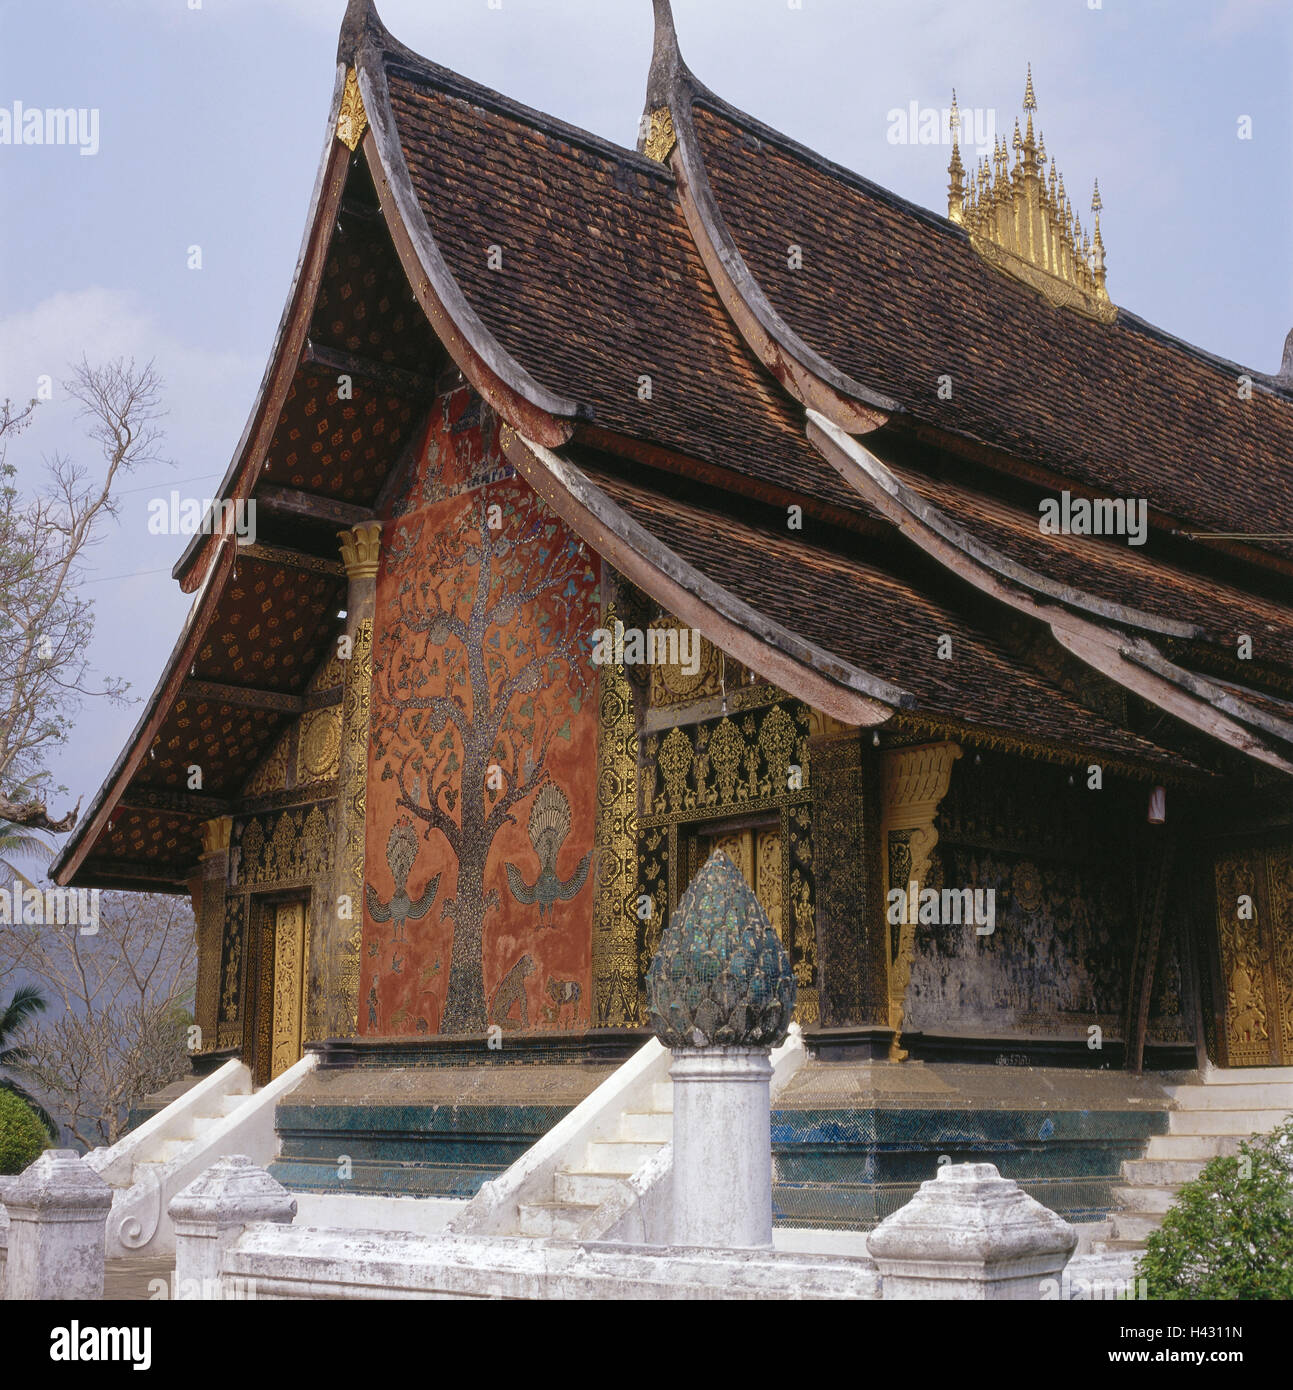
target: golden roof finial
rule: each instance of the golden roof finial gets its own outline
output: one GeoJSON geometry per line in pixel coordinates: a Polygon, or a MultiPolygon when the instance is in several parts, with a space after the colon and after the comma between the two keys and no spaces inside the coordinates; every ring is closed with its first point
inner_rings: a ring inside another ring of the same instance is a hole
{"type": "Polygon", "coordinates": [[[1021,121],[1017,118],[1012,136],[994,134],[991,155],[980,155],[966,191],[959,149],[960,116],[953,91],[953,153],[950,168],[949,217],[967,227],[973,249],[993,266],[1041,291],[1054,304],[1069,307],[1103,322],[1112,322],[1118,312],[1109,300],[1104,281],[1104,252],[1099,220],[1101,202],[1097,183],[1093,197],[1093,235],[1085,234],[1053,156],[1048,159],[1044,136],[1034,137],[1035,88],[1029,63],[1024,98],[1026,129],[1021,133],[1021,121]],[[1017,159],[1011,169],[1012,145],[1017,159]]]}
{"type": "Polygon", "coordinates": [[[948,170],[949,176],[949,208],[948,215],[951,220],[960,224],[964,222],[964,204],[965,198],[964,169],[959,149],[959,132],[960,120],[955,89],[952,90],[952,103],[949,118],[953,148],[948,170]]]}

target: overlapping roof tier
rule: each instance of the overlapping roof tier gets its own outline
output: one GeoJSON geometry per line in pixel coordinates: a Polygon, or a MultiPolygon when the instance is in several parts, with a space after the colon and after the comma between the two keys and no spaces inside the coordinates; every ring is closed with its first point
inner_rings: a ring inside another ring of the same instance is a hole
{"type": "Polygon", "coordinates": [[[854,725],[958,736],[1076,763],[1094,760],[1158,781],[1293,773],[1293,546],[1279,541],[1192,541],[1176,531],[1293,531],[1293,401],[1286,381],[1257,375],[1251,401],[1238,398],[1235,366],[1217,361],[1123,312],[1107,325],[1052,305],[978,259],[962,229],[816,157],[708,93],[682,63],[667,1],[660,0],[647,106],[653,159],[511,102],[410,52],[384,30],[369,0],[352,0],[342,31],[327,142],[300,259],[267,372],[221,494],[258,501],[263,543],[250,555],[230,535],[195,538],[175,570],[195,608],[138,729],[54,869],[58,881],[176,888],[195,869],[200,822],[240,802],[244,778],[290,719],[321,697],[308,683],[332,640],[344,586],[334,533],[377,514],[399,485],[435,390],[459,372],[502,418],[508,460],[595,550],[648,594],[783,689],[854,725]],[[1148,500],[1146,544],[1038,533],[1037,499],[1059,490],[1148,500]],[[193,761],[216,768],[199,795],[181,785],[193,761]],[[352,402],[336,398],[341,371],[368,385],[352,402]],[[801,269],[787,267],[787,240],[805,248],[801,269]],[[1236,656],[1242,634],[1253,637],[1252,661],[1236,656]],[[803,508],[802,529],[786,527],[788,507],[803,508]],[[952,399],[939,400],[937,378],[953,378],[952,399]]]}

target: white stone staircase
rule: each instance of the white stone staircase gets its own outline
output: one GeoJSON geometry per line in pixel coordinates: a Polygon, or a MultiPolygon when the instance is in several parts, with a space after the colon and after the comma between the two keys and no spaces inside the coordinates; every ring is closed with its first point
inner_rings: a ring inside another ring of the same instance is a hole
{"type": "MultiPolygon", "coordinates": [[[[672,1054],[653,1038],[498,1178],[486,1184],[446,1229],[460,1235],[512,1235],[590,1240],[622,1240],[667,1244],[671,1209],[673,1089],[669,1076],[672,1054]]],[[[799,1026],[793,1024],[790,1037],[771,1054],[773,1073],[770,1089],[773,1100],[803,1063],[806,1055],[799,1026]]]]}
{"type": "Polygon", "coordinates": [[[1237,1153],[1241,1140],[1270,1131],[1293,1111],[1293,1068],[1262,1068],[1210,1069],[1198,1082],[1166,1086],[1176,1106],[1169,1114],[1169,1133],[1151,1137],[1144,1158],[1124,1161],[1120,1168],[1126,1184],[1114,1190],[1122,1208],[1112,1214],[1112,1238],[1105,1243],[1108,1250],[1140,1250],[1151,1232],[1160,1227],[1181,1186],[1197,1177],[1210,1158],[1237,1153]]]}
{"type": "Polygon", "coordinates": [[[248,1067],[232,1060],[194,1086],[111,1147],[92,1150],[84,1159],[115,1191],[107,1223],[106,1257],[170,1254],[174,1249],[174,1232],[166,1210],[172,1197],[220,1158],[243,1153],[265,1167],[275,1156],[274,1112],[278,1099],[294,1089],[317,1064],[317,1054],[308,1054],[264,1088],[255,1090],[248,1067]]]}
{"type": "Polygon", "coordinates": [[[670,1144],[672,1137],[672,1082],[656,1081],[638,1104],[644,1108],[623,1110],[618,1115],[618,1124],[609,1137],[589,1139],[570,1165],[558,1167],[552,1176],[552,1198],[519,1203],[519,1233],[524,1236],[586,1238],[596,1226],[603,1203],[620,1193],[628,1179],[670,1144]]]}

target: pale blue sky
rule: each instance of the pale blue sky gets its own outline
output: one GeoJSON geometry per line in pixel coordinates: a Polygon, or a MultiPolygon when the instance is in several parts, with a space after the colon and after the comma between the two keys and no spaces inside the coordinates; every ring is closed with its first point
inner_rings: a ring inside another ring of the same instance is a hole
{"type": "MultiPolygon", "coordinates": [[[[185,540],[147,534],[147,501],[172,489],[203,497],[225,471],[253,400],[288,288],[322,144],[344,0],[170,0],[0,0],[0,106],[98,108],[100,151],[87,159],[71,148],[0,147],[0,395],[27,398],[42,372],[59,377],[72,357],[153,356],[167,384],[167,448],[176,466],[128,481],[120,517],[92,558],[100,627],[92,658],[148,695],[189,606],[168,574],[185,540]],[[187,247],[202,245],[204,269],[186,269],[187,247]]],[[[1111,298],[1184,339],[1260,371],[1276,371],[1293,306],[1293,5],[1273,0],[802,0],[674,0],[682,48],[696,74],[727,99],[843,164],[941,213],[946,210],[946,149],[889,142],[891,110],[946,105],[954,85],[964,107],[993,108],[1007,133],[1019,109],[1026,63],[1032,60],[1042,130],[1084,218],[1092,179],[1100,178],[1111,298]],[[1253,139],[1237,138],[1240,117],[1251,116],[1253,139]]],[[[389,28],[409,46],[466,75],[618,142],[633,144],[651,48],[650,0],[404,0],[389,0],[380,9],[389,28]]],[[[90,705],[55,770],[74,795],[92,796],[140,712],[90,705]]],[[[66,403],[57,396],[10,457],[26,474],[42,451],[64,450],[89,459],[66,403]]]]}

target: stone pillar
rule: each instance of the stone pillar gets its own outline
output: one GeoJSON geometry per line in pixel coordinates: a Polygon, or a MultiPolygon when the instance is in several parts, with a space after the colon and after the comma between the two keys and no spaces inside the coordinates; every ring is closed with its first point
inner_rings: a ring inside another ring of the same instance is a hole
{"type": "Polygon", "coordinates": [[[721,1247],[769,1247],[772,1243],[770,1084],[772,1070],[767,1048],[711,1047],[675,1051],[670,1073],[673,1085],[673,1244],[721,1247]]]}
{"type": "Polygon", "coordinates": [[[277,1181],[245,1155],[222,1158],[171,1199],[168,1209],[176,1234],[175,1299],[191,1301],[219,1299],[226,1295],[221,1273],[222,1255],[251,1222],[272,1222],[290,1226],[297,1212],[297,1201],[277,1181]]]}
{"type": "Polygon", "coordinates": [[[224,908],[233,817],[213,818],[202,825],[203,850],[200,863],[200,885],[195,904],[197,924],[198,974],[195,998],[195,1021],[201,1031],[199,1050],[206,1051],[217,1047],[224,929],[224,908]]]}
{"type": "Polygon", "coordinates": [[[5,1274],[6,1300],[100,1300],[103,1296],[106,1221],[112,1202],[112,1188],[72,1150],[47,1150],[18,1177],[0,1180],[0,1195],[9,1216],[8,1247],[5,1274]]]}
{"type": "Polygon", "coordinates": [[[1023,1192],[1014,1181],[1002,1178],[993,1164],[970,1163],[941,1166],[935,1179],[924,1182],[912,1200],[876,1227],[867,1240],[868,1249],[880,1269],[884,1299],[1024,1300],[1041,1298],[1040,1281],[1060,1274],[1076,1248],[1079,1236],[1073,1226],[1023,1192]]]}
{"type": "Polygon", "coordinates": [[[791,962],[748,881],[723,851],[715,851],[682,895],[647,974],[648,1010],[658,1037],[673,1051],[673,1193],[672,1244],[685,1246],[768,1248],[772,1243],[771,1155],[769,1085],[772,1072],[768,1051],[787,1037],[797,991],[791,962]]]}
{"type": "MultiPolygon", "coordinates": [[[[908,894],[912,881],[922,887],[938,840],[935,819],[939,806],[948,789],[953,763],[962,756],[962,749],[952,742],[897,748],[886,753],[883,760],[883,794],[884,902],[890,889],[900,887],[908,894]]],[[[916,923],[911,921],[900,926],[896,952],[890,951],[889,992],[889,1022],[894,1031],[890,1060],[901,1060],[908,1055],[899,1045],[914,951],[916,923]]]]}
{"type": "Polygon", "coordinates": [[[321,904],[319,939],[310,949],[311,1016],[322,1020],[325,1037],[351,1037],[357,1033],[364,866],[368,742],[370,727],[373,628],[382,531],[381,523],[373,521],[339,533],[340,548],[348,579],[346,634],[351,640],[345,675],[335,820],[333,902],[321,904]]]}

